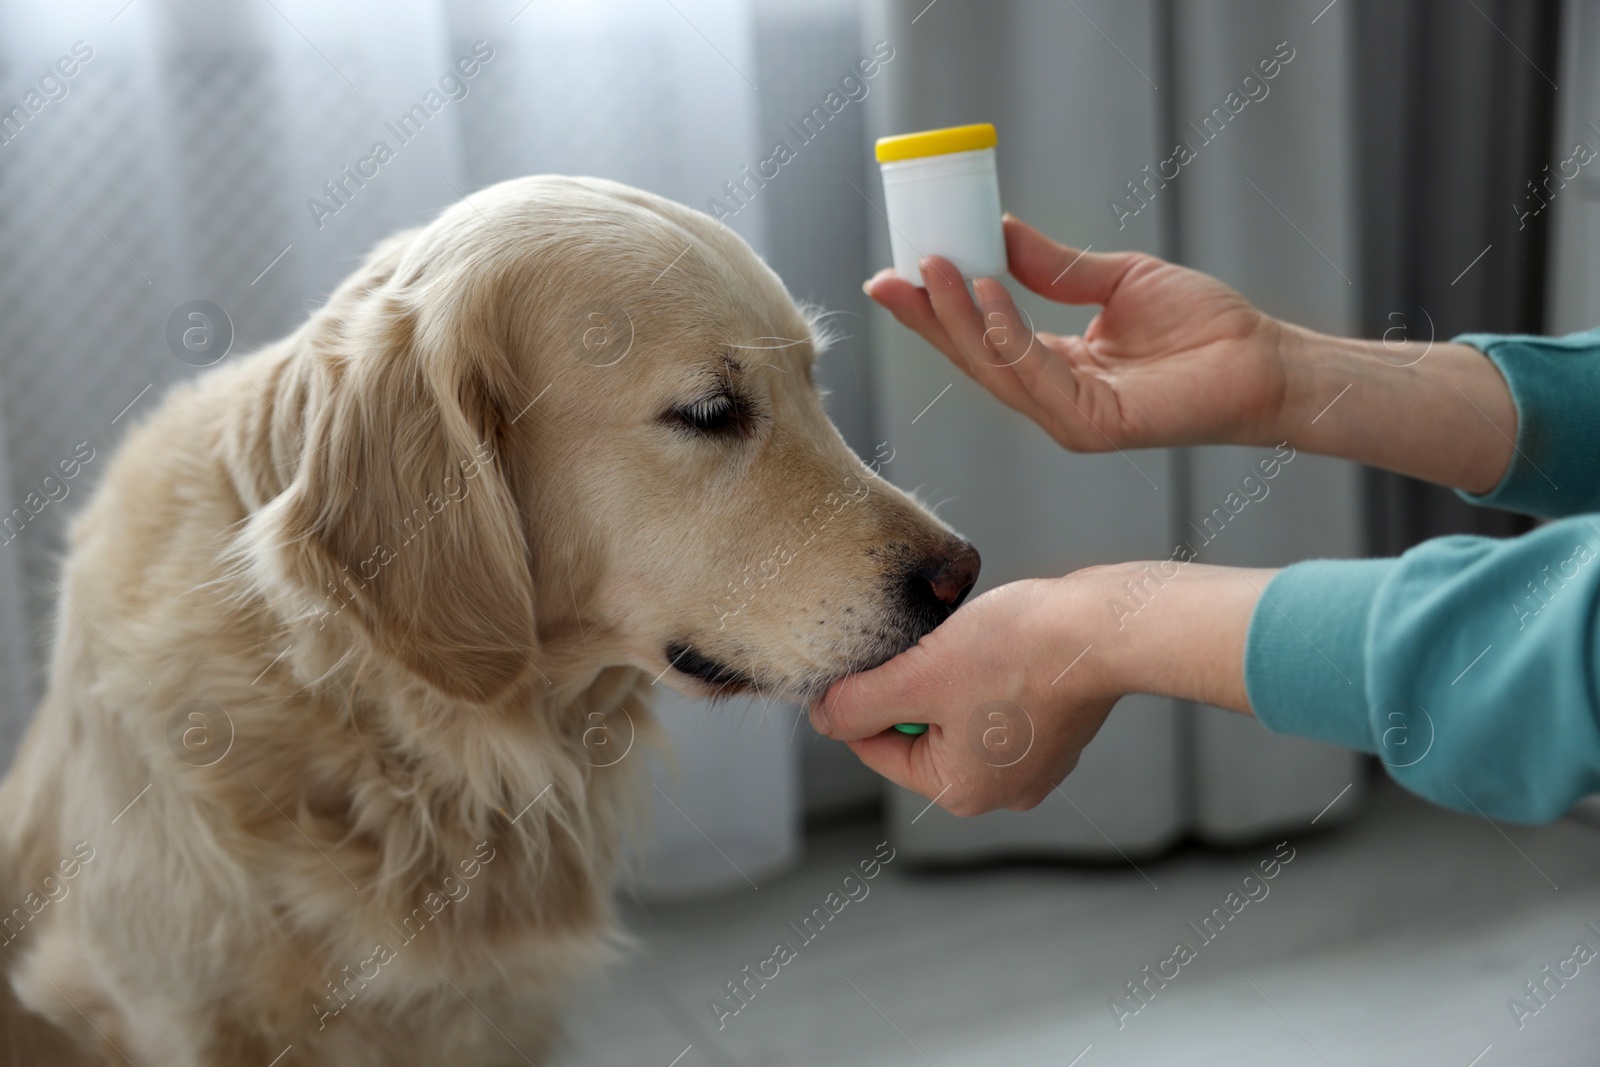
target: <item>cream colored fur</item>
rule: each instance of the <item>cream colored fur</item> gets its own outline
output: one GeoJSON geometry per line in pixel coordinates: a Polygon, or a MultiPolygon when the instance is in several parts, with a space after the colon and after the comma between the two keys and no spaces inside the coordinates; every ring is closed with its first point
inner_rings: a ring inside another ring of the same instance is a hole
{"type": "Polygon", "coordinates": [[[545,177],[503,183],[384,243],[294,335],[180,386],[128,438],[72,530],[47,693],[0,795],[0,967],[0,1052],[6,1064],[260,1065],[539,1063],[554,1036],[561,992],[603,960],[615,940],[609,892],[652,731],[647,697],[654,677],[694,694],[723,687],[673,669],[666,651],[684,644],[741,674],[729,687],[799,698],[902,649],[928,627],[896,606],[908,562],[949,545],[949,533],[909,499],[862,469],[828,422],[809,375],[819,338],[777,279],[735,235],[703,215],[612,182],[545,177]],[[697,435],[670,412],[726,384],[753,403],[747,434],[697,435]],[[637,740],[634,754],[606,768],[593,743],[597,726],[637,740]]]}

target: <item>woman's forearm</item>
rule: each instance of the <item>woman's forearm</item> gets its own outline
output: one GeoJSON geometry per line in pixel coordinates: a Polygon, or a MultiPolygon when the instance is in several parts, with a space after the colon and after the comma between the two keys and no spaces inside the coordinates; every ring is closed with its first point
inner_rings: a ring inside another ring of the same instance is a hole
{"type": "Polygon", "coordinates": [[[1301,450],[1349,459],[1473,493],[1486,493],[1500,482],[1514,454],[1518,415],[1508,386],[1491,360],[1470,346],[1438,342],[1368,341],[1336,338],[1285,323],[1281,336],[1282,359],[1293,381],[1280,428],[1281,436],[1301,450]]]}
{"type": "Polygon", "coordinates": [[[1276,571],[1166,561],[1114,565],[1079,573],[1103,584],[1109,617],[1100,637],[1108,681],[1115,693],[1145,693],[1173,697],[1250,713],[1244,673],[1244,654],[1252,613],[1276,571]]]}
{"type": "MultiPolygon", "coordinates": [[[[1510,390],[1494,363],[1474,347],[1448,343],[1372,342],[1335,338],[1285,323],[1279,344],[1291,382],[1276,437],[1305,451],[1350,459],[1474,493],[1486,493],[1500,483],[1514,454],[1517,414],[1510,390]]],[[[1110,678],[1116,690],[1170,696],[1250,713],[1243,658],[1253,612],[1275,610],[1265,590],[1277,570],[1222,567],[1172,561],[1125,564],[1084,572],[1105,585],[1112,624],[1102,633],[1110,678]]]]}

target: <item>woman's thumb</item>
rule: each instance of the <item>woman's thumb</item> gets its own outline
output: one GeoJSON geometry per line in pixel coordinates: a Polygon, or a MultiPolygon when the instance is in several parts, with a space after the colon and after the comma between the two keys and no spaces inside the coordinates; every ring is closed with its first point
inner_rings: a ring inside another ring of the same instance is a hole
{"type": "Polygon", "coordinates": [[[927,721],[919,716],[918,709],[927,705],[919,696],[926,690],[927,652],[915,646],[878,667],[840,680],[811,708],[811,720],[816,730],[831,738],[848,741],[874,736],[898,723],[927,721]]]}
{"type": "Polygon", "coordinates": [[[1124,252],[1096,253],[1087,249],[1079,250],[1056,242],[1015,217],[1007,216],[1004,225],[1009,271],[1016,280],[1029,289],[1052,300],[1073,304],[1105,304],[1133,262],[1136,254],[1124,252]]]}

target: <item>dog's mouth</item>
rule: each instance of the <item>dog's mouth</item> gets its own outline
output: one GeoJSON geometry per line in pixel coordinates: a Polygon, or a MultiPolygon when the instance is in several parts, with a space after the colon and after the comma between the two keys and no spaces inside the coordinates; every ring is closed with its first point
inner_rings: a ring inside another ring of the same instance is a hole
{"type": "Polygon", "coordinates": [[[818,699],[835,683],[848,675],[878,666],[916,643],[916,638],[909,633],[884,637],[872,651],[855,659],[850,665],[823,672],[808,672],[798,677],[779,679],[760,677],[748,670],[733,666],[708,656],[686,641],[671,642],[664,650],[671,669],[701,682],[713,700],[743,695],[754,695],[769,698],[780,696],[805,704],[818,699]]]}
{"type": "Polygon", "coordinates": [[[952,614],[970,591],[971,582],[948,598],[938,596],[931,577],[920,570],[908,570],[890,580],[885,600],[894,608],[875,613],[878,621],[860,625],[851,633],[850,650],[841,662],[826,663],[839,654],[825,655],[820,665],[815,654],[795,656],[794,670],[785,670],[782,655],[772,662],[772,670],[755,670],[735,665],[710,655],[687,634],[668,642],[663,650],[670,669],[699,682],[712,700],[744,695],[787,698],[806,704],[820,698],[835,683],[851,674],[875,668],[911,648],[952,614]]]}
{"type": "Polygon", "coordinates": [[[665,652],[672,669],[702,682],[712,689],[715,695],[726,696],[756,692],[760,689],[754,676],[748,671],[730,666],[705,655],[686,642],[675,642],[668,645],[665,652]]]}
{"type": "MultiPolygon", "coordinates": [[[[827,601],[789,612],[828,629],[797,635],[793,628],[765,644],[747,633],[740,639],[724,634],[681,630],[663,646],[667,669],[700,683],[701,694],[714,700],[742,694],[812,703],[845,677],[875,668],[913,647],[957,610],[974,586],[980,565],[976,550],[965,541],[951,539],[933,554],[895,542],[867,549],[881,570],[876,589],[853,589],[841,614],[838,600],[832,611],[819,611],[827,601]]],[[[770,638],[784,619],[768,619],[766,631],[770,638]]]]}

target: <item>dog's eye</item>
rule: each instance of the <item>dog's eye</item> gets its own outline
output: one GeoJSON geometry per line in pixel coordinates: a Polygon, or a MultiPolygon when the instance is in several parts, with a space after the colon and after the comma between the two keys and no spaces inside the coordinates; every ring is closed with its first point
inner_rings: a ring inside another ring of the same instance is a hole
{"type": "Polygon", "coordinates": [[[752,431],[755,419],[752,412],[741,400],[727,394],[717,394],[675,409],[668,414],[669,419],[685,430],[699,434],[721,436],[743,436],[752,431]]]}

